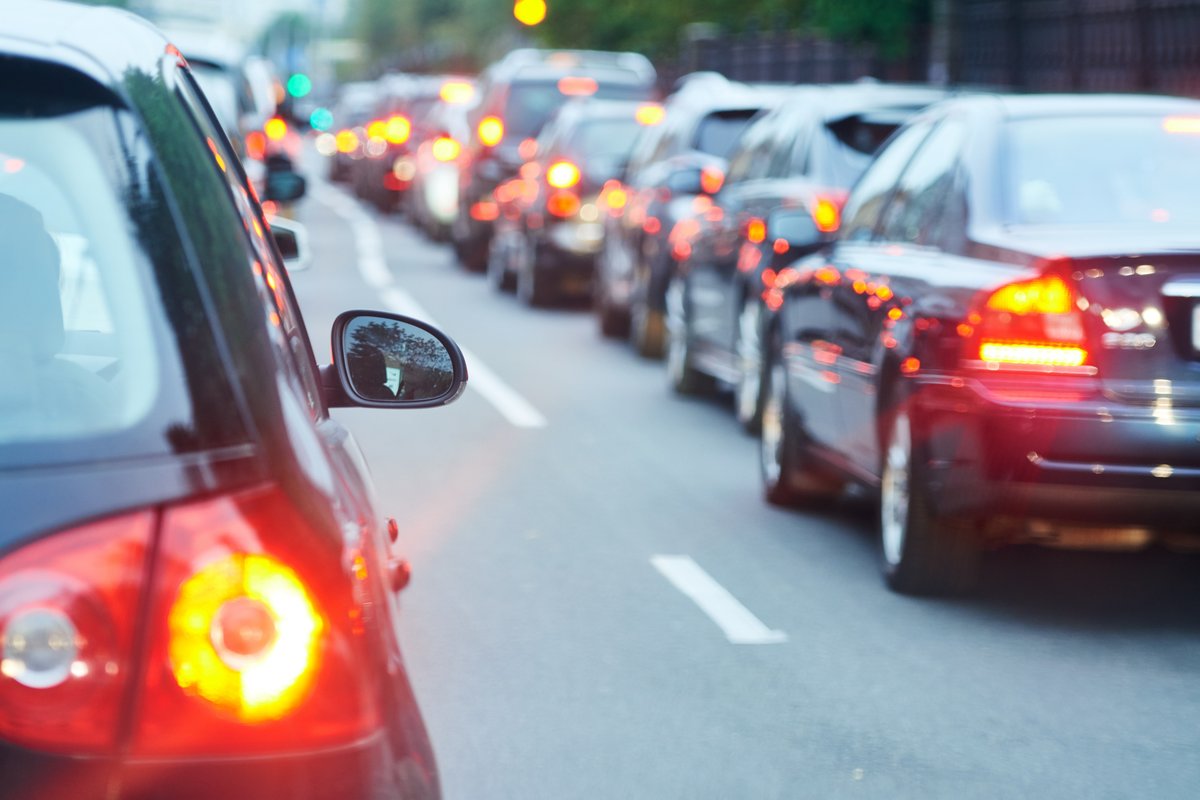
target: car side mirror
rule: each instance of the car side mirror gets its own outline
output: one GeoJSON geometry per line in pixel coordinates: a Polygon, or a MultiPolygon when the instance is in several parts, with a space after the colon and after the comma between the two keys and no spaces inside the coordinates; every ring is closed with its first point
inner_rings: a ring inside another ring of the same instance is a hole
{"type": "Polygon", "coordinates": [[[827,237],[819,231],[811,214],[805,209],[777,209],[769,214],[766,227],[768,240],[783,239],[791,249],[813,249],[824,243],[827,237]]]}
{"type": "Polygon", "coordinates": [[[291,159],[284,156],[270,156],[266,161],[266,175],[262,200],[280,203],[289,203],[299,199],[306,193],[307,185],[306,179],[294,169],[291,159]]]}
{"type": "Polygon", "coordinates": [[[670,171],[665,181],[666,188],[674,195],[697,195],[703,193],[702,182],[702,171],[699,167],[689,166],[670,171]]]}
{"type": "Polygon", "coordinates": [[[467,369],[461,350],[449,337],[432,326],[409,317],[377,311],[348,311],[338,316],[333,325],[333,365],[322,371],[329,407],[356,406],[379,408],[419,408],[445,405],[460,397],[467,383],[467,369]]]}
{"type": "Polygon", "coordinates": [[[276,245],[283,259],[285,267],[291,272],[299,271],[307,268],[309,264],[310,254],[306,229],[302,224],[290,219],[277,216],[270,216],[267,221],[276,245]]]}

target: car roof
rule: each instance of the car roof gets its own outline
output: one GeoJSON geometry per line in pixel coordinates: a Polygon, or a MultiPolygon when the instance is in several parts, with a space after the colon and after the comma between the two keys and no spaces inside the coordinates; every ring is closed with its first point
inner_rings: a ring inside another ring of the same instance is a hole
{"type": "Polygon", "coordinates": [[[19,13],[8,13],[0,30],[0,49],[7,53],[60,64],[77,69],[123,97],[120,79],[131,68],[151,73],[157,72],[157,63],[168,47],[168,40],[149,22],[129,12],[109,7],[95,7],[52,0],[32,0],[21,4],[19,13]]]}
{"type": "Polygon", "coordinates": [[[1005,116],[1012,117],[1091,115],[1104,116],[1130,114],[1160,114],[1183,113],[1197,114],[1200,109],[1200,101],[1193,99],[1153,95],[1113,94],[1089,94],[1085,95],[1055,94],[1007,95],[993,94],[979,101],[997,103],[1005,116]]]}

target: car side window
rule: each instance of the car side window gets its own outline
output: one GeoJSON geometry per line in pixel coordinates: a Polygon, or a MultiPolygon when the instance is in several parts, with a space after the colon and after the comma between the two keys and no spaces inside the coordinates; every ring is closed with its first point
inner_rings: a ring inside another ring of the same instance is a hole
{"type": "Polygon", "coordinates": [[[314,419],[324,414],[320,384],[308,338],[284,268],[277,260],[268,239],[270,234],[265,221],[256,209],[246,177],[214,124],[194,84],[185,71],[179,71],[176,87],[181,99],[189,109],[224,177],[245,234],[243,241],[249,244],[252,256],[249,265],[260,293],[266,299],[268,316],[273,328],[282,332],[285,343],[281,350],[281,360],[292,367],[290,371],[296,380],[298,393],[302,396],[314,419]]]}
{"type": "Polygon", "coordinates": [[[931,122],[920,121],[902,129],[880,153],[852,190],[843,212],[844,223],[841,238],[847,241],[865,241],[872,238],[881,214],[901,173],[931,129],[931,122]]]}
{"type": "Polygon", "coordinates": [[[881,233],[882,238],[889,241],[904,242],[925,246],[938,244],[947,218],[945,205],[954,187],[961,148],[966,139],[967,128],[963,120],[950,118],[944,121],[931,133],[911,160],[897,184],[897,188],[885,213],[881,233]]]}
{"type": "Polygon", "coordinates": [[[767,152],[771,143],[770,131],[772,126],[769,118],[759,118],[745,129],[737,145],[730,158],[730,164],[725,184],[729,185],[765,176],[767,161],[767,152]]]}

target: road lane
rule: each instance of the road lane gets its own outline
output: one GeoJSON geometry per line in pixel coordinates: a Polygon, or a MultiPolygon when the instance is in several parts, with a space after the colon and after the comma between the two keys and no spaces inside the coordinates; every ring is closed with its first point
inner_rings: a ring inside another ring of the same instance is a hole
{"type": "MultiPolygon", "coordinates": [[[[338,410],[368,452],[387,510],[403,523],[402,544],[415,563],[414,583],[403,595],[405,650],[439,756],[448,799],[467,798],[1118,797],[1189,797],[1200,778],[1194,735],[1200,716],[1200,608],[1196,561],[1158,556],[1099,556],[1016,550],[992,558],[979,596],[961,600],[914,600],[889,594],[878,577],[869,506],[847,501],[820,515],[773,510],[760,501],[753,442],[739,433],[724,403],[671,398],[659,365],[638,360],[620,345],[599,340],[591,317],[576,310],[529,311],[457,268],[447,248],[423,241],[396,219],[379,218],[388,268],[397,283],[554,423],[536,436],[505,423],[475,394],[448,409],[406,413],[338,410]],[[734,647],[647,563],[663,553],[687,554],[760,619],[789,634],[789,642],[766,648],[734,647]]],[[[310,202],[300,209],[314,240],[314,266],[294,279],[318,349],[334,315],[345,308],[380,306],[352,259],[353,237],[346,225],[310,202]]]]}

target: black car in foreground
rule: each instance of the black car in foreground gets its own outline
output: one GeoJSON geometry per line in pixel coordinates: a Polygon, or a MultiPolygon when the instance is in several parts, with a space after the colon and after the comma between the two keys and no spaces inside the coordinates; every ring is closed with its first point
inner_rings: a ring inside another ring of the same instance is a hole
{"type": "Polygon", "coordinates": [[[773,286],[761,448],[765,495],[768,501],[818,503],[848,480],[879,489],[883,571],[891,587],[906,592],[954,591],[970,586],[984,548],[1012,541],[1107,549],[1194,542],[1200,505],[1200,206],[1200,102],[1133,96],[981,96],[942,103],[901,129],[856,186],[847,202],[837,243],[784,269],[773,286]]]}
{"type": "Polygon", "coordinates": [[[7,17],[0,38],[0,298],[0,618],[0,795],[17,800],[188,798],[437,798],[439,785],[433,754],[400,656],[393,593],[406,583],[409,568],[393,551],[394,529],[377,510],[361,453],[346,430],[328,415],[332,406],[417,407],[446,404],[462,391],[466,376],[461,355],[449,338],[418,322],[378,312],[348,311],[333,326],[333,363],[318,370],[276,241],[285,233],[269,227],[235,155],[179,52],[147,23],[122,11],[32,1],[7,17]]]}

